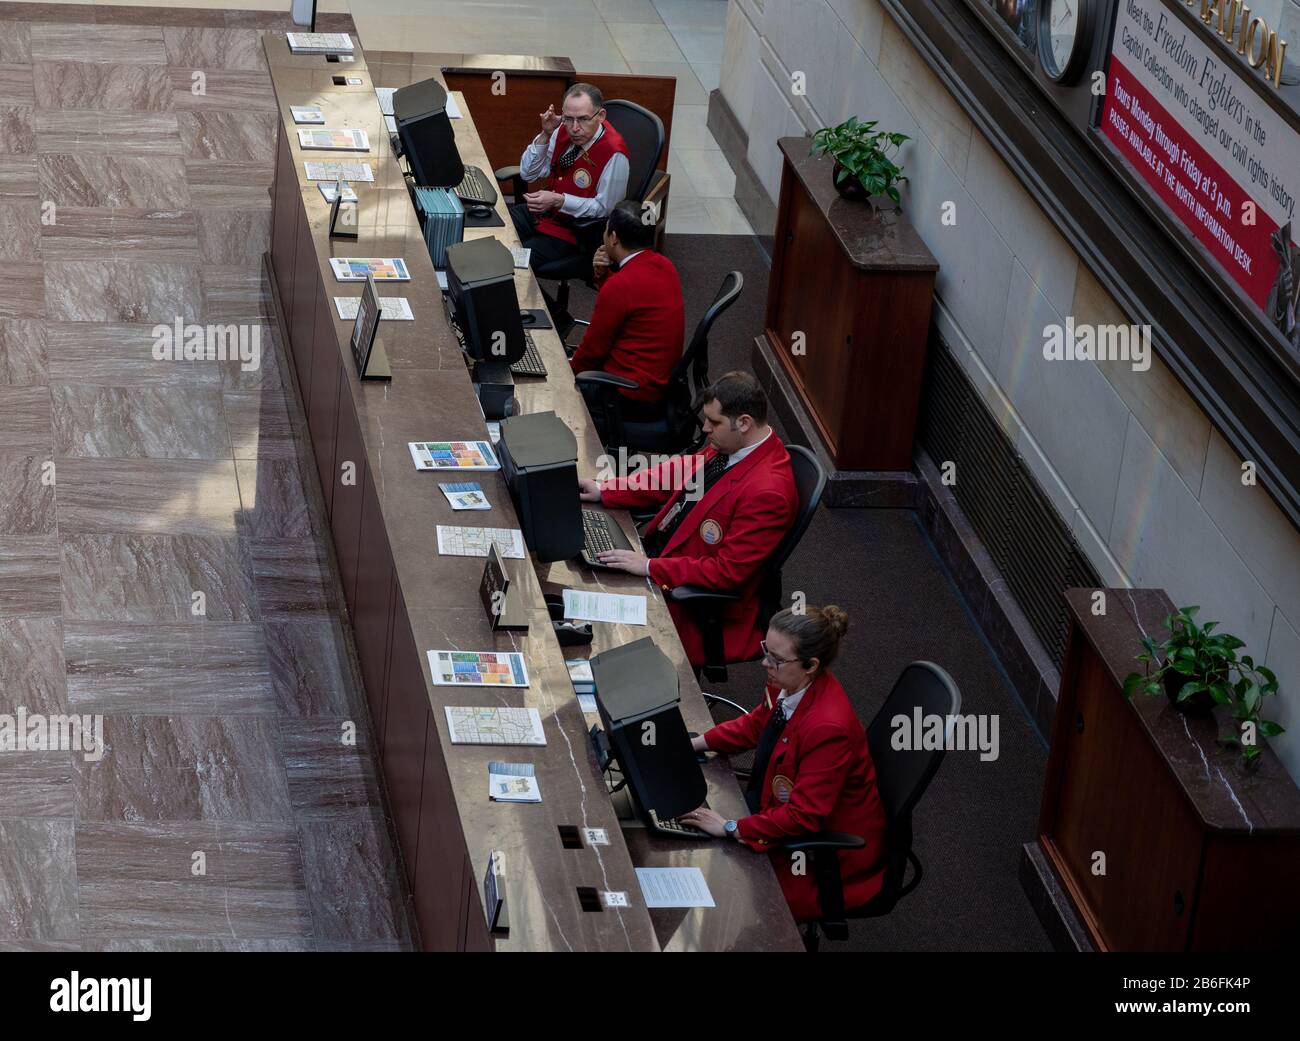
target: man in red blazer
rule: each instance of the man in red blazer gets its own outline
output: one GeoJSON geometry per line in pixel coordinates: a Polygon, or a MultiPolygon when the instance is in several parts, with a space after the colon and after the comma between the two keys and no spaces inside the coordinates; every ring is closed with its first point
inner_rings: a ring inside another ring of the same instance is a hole
{"type": "Polygon", "coordinates": [[[653,250],[655,226],[644,222],[639,204],[624,200],[609,214],[602,247],[594,258],[593,268],[599,290],[589,326],[570,362],[574,374],[598,369],[636,381],[637,389],[620,390],[623,416],[631,420],[655,418],[662,413],[662,402],[670,375],[683,354],[685,315],[680,276],[671,261],[653,250]]]}
{"type": "MultiPolygon", "coordinates": [[[[676,456],[628,476],[602,482],[580,479],[581,499],[621,508],[661,506],[642,539],[646,553],[617,549],[600,555],[603,564],[637,575],[645,575],[666,590],[686,583],[742,595],[722,613],[724,656],[729,661],[748,660],[758,655],[763,634],[758,592],[766,562],[793,525],[799,503],[787,449],[767,422],[767,401],[757,380],[746,372],[728,372],[702,393],[702,423],[709,442],[702,452],[689,456],[676,456]]],[[[702,631],[684,609],[668,604],[690,662],[696,667],[707,663],[702,631]]]]}

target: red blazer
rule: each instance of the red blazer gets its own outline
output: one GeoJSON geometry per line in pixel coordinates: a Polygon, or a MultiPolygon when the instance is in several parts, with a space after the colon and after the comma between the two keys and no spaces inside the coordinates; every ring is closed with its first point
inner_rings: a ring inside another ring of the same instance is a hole
{"type": "Polygon", "coordinates": [[[632,399],[653,403],[662,400],[670,375],[683,354],[685,318],[682,290],[678,271],[669,259],[651,250],[644,250],[602,281],[589,326],[570,362],[574,374],[596,369],[638,381],[640,389],[622,392],[632,399]]]}
{"type": "MultiPolygon", "coordinates": [[[[665,589],[686,583],[713,589],[742,592],[742,598],[723,611],[724,649],[728,662],[757,657],[764,634],[759,623],[760,606],[756,595],[765,563],[793,524],[799,500],[787,450],[774,430],[759,447],[726,471],[677,528],[659,557],[650,560],[649,577],[665,589]]],[[[672,505],[682,497],[691,474],[716,454],[711,447],[696,455],[672,457],[659,465],[601,484],[603,504],[620,508],[662,507],[646,531],[655,531],[672,505]]],[[[669,608],[691,664],[705,664],[702,632],[685,611],[670,602],[669,608]]]]}
{"type": "MultiPolygon", "coordinates": [[[[802,922],[820,916],[817,889],[808,853],[803,874],[794,874],[794,854],[770,847],[781,839],[822,831],[846,832],[864,838],[863,849],[839,852],[846,909],[862,906],[878,893],[883,883],[886,815],[877,787],[866,735],[839,681],[824,670],[805,692],[782,733],[763,778],[761,812],[738,820],[740,838],[756,850],[767,850],[795,920],[802,922]],[[783,802],[777,795],[778,789],[789,793],[783,802]],[[790,783],[772,784],[778,776],[790,783]]],[[[754,749],[775,707],[779,691],[769,686],[764,701],[744,716],[713,727],[703,735],[709,749],[730,755],[754,749]]]]}

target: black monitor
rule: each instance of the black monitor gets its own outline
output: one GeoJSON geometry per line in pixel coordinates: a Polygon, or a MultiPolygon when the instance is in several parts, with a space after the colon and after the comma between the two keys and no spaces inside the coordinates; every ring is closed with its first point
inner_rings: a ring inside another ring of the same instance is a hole
{"type": "Polygon", "coordinates": [[[526,543],[537,559],[546,562],[571,558],[581,552],[584,537],[577,474],[577,445],[573,433],[553,411],[503,418],[500,424],[499,457],[526,543]]]}
{"type": "Polygon", "coordinates": [[[447,91],[436,79],[429,79],[396,90],[393,95],[393,112],[403,152],[407,158],[417,185],[448,188],[458,186],[465,177],[465,169],[455,142],[454,132],[446,111],[447,91]]]}
{"type": "Polygon", "coordinates": [[[448,290],[456,319],[464,334],[466,351],[475,360],[512,364],[522,359],[527,347],[514,279],[514,262],[510,252],[497,238],[485,237],[448,246],[446,252],[448,290]]]}
{"type": "Polygon", "coordinates": [[[604,741],[609,757],[602,765],[622,773],[637,813],[652,827],[651,812],[661,821],[669,821],[704,804],[708,789],[680,709],[679,681],[675,667],[648,636],[637,641],[592,656],[591,665],[604,741]]]}

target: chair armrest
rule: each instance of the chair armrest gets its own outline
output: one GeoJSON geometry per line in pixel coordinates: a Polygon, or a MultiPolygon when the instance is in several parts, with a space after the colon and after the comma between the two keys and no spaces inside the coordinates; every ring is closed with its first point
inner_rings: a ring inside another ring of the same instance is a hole
{"type": "Polygon", "coordinates": [[[639,384],[635,381],[625,377],[598,370],[590,370],[578,374],[575,378],[575,382],[596,385],[601,385],[629,389],[639,389],[639,384]]]}
{"type": "Polygon", "coordinates": [[[797,838],[782,843],[782,848],[793,851],[808,850],[824,850],[859,849],[865,847],[865,841],[862,837],[846,833],[822,832],[797,838]]]}
{"type": "Polygon", "coordinates": [[[639,526],[650,521],[656,516],[659,511],[657,509],[641,510],[632,509],[629,512],[635,524],[639,526]]]}
{"type": "Polygon", "coordinates": [[[698,585],[684,584],[673,588],[667,594],[667,600],[690,607],[700,607],[721,606],[740,601],[743,597],[738,593],[707,589],[698,585]]]}
{"type": "Polygon", "coordinates": [[[669,173],[665,170],[656,170],[652,184],[641,202],[653,204],[656,208],[656,225],[665,219],[671,178],[669,173]]]}
{"type": "Polygon", "coordinates": [[[748,710],[736,702],[716,694],[702,691],[701,693],[706,705],[710,707],[716,703],[721,703],[731,708],[740,716],[744,716],[748,714],[748,710]]]}
{"type": "Polygon", "coordinates": [[[520,167],[516,165],[502,167],[494,170],[493,176],[498,183],[511,182],[511,194],[515,202],[519,202],[527,186],[523,179],[520,167]]]}

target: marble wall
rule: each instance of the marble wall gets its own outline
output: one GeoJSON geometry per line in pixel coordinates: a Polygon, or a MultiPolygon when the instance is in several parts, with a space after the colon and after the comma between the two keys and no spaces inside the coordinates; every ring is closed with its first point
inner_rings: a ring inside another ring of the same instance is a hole
{"type": "MultiPolygon", "coordinates": [[[[1144,373],[1124,363],[1044,362],[1042,328],[1072,315],[1077,323],[1128,324],[1130,319],[1099,284],[876,0],[730,0],[720,90],[748,138],[747,162],[773,201],[778,195],[781,165],[775,139],[835,124],[854,114],[913,137],[900,156],[908,177],[903,206],[942,265],[936,288],[938,324],[975,385],[1108,585],[1163,586],[1177,604],[1202,604],[1204,618],[1216,618],[1280,675],[1283,690],[1269,713],[1289,731],[1272,742],[1294,777],[1300,779],[1300,535],[1259,487],[1242,486],[1241,461],[1158,357],[1144,373]],[[956,226],[941,224],[942,204],[956,203],[956,226]],[[794,72],[806,73],[806,95],[796,96],[791,87],[794,72]]],[[[1254,6],[1300,46],[1300,2],[1263,0],[1254,6]]]]}

